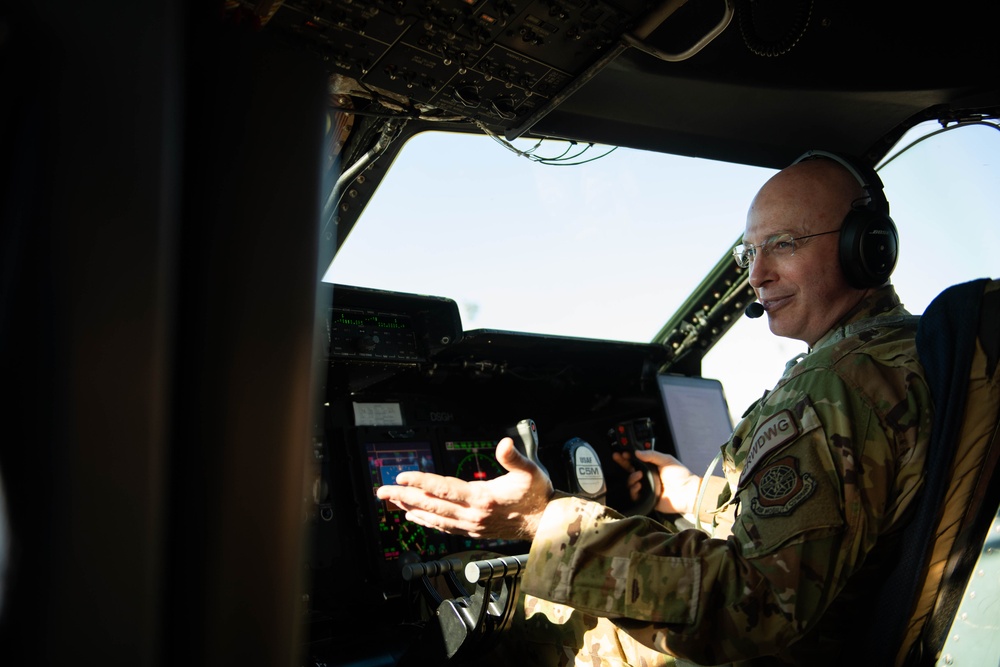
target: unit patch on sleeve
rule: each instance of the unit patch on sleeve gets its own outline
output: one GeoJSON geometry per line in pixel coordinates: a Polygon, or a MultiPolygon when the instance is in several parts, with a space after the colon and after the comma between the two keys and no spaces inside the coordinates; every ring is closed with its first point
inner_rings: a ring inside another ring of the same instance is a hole
{"type": "Polygon", "coordinates": [[[757,464],[765,458],[767,454],[798,437],[800,430],[791,410],[785,409],[773,415],[759,425],[750,442],[750,447],[744,461],[744,465],[739,482],[740,487],[746,481],[757,464]]]}
{"type": "Polygon", "coordinates": [[[757,495],[750,501],[751,510],[757,515],[763,517],[785,515],[790,514],[816,490],[816,481],[810,473],[800,474],[798,459],[788,456],[772,462],[753,477],[753,482],[757,490],[757,495]]]}

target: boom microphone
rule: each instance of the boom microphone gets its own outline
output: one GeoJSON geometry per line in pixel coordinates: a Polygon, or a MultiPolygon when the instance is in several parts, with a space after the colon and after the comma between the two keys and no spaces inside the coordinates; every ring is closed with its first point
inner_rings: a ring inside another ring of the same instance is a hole
{"type": "Polygon", "coordinates": [[[745,316],[749,318],[754,319],[761,317],[765,311],[764,307],[758,302],[754,301],[748,305],[745,309],[745,316]]]}

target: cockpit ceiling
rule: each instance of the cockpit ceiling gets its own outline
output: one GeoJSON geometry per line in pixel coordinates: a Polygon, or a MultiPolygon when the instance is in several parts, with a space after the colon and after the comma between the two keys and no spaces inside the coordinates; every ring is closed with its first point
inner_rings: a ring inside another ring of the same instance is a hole
{"type": "Polygon", "coordinates": [[[780,168],[802,152],[804,147],[818,146],[868,157],[873,163],[883,156],[909,127],[926,120],[958,121],[997,115],[1000,96],[996,91],[973,85],[944,89],[891,90],[803,87],[760,87],[743,82],[712,79],[657,77],[632,66],[628,61],[643,54],[626,54],[531,128],[533,132],[543,135],[780,168]]]}
{"type": "Polygon", "coordinates": [[[956,120],[997,115],[1000,105],[1000,41],[992,35],[1000,17],[1000,4],[989,0],[949,7],[947,11],[923,11],[911,2],[871,2],[860,0],[564,0],[294,0],[269,2],[230,2],[230,16],[250,17],[261,30],[317,55],[331,76],[333,104],[360,115],[401,116],[417,123],[442,123],[505,136],[551,136],[780,167],[808,144],[879,158],[907,127],[926,119],[956,120]]]}

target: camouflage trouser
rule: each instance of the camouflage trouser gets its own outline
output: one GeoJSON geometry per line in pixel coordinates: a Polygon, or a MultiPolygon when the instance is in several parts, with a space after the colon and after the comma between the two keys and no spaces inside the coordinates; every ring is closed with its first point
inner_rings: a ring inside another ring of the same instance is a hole
{"type": "Polygon", "coordinates": [[[607,619],[583,613],[566,606],[522,594],[511,627],[493,653],[476,660],[477,665],[490,666],[543,667],[640,667],[681,666],[689,663],[655,651],[639,643],[607,619]]]}

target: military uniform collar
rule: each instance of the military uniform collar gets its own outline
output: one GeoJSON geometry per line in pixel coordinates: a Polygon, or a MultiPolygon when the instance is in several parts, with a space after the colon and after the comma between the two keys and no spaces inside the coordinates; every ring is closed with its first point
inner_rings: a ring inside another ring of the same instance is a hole
{"type": "Polygon", "coordinates": [[[816,350],[836,343],[844,339],[876,326],[899,326],[917,319],[906,311],[892,285],[888,284],[872,291],[834,327],[806,352],[797,355],[786,363],[785,376],[803,359],[810,353],[816,350]]]}
{"type": "Polygon", "coordinates": [[[902,306],[901,302],[892,285],[887,284],[872,291],[835,326],[826,334],[822,337],[810,351],[830,345],[876,325],[896,324],[895,320],[899,318],[899,325],[912,317],[902,306]]]}

